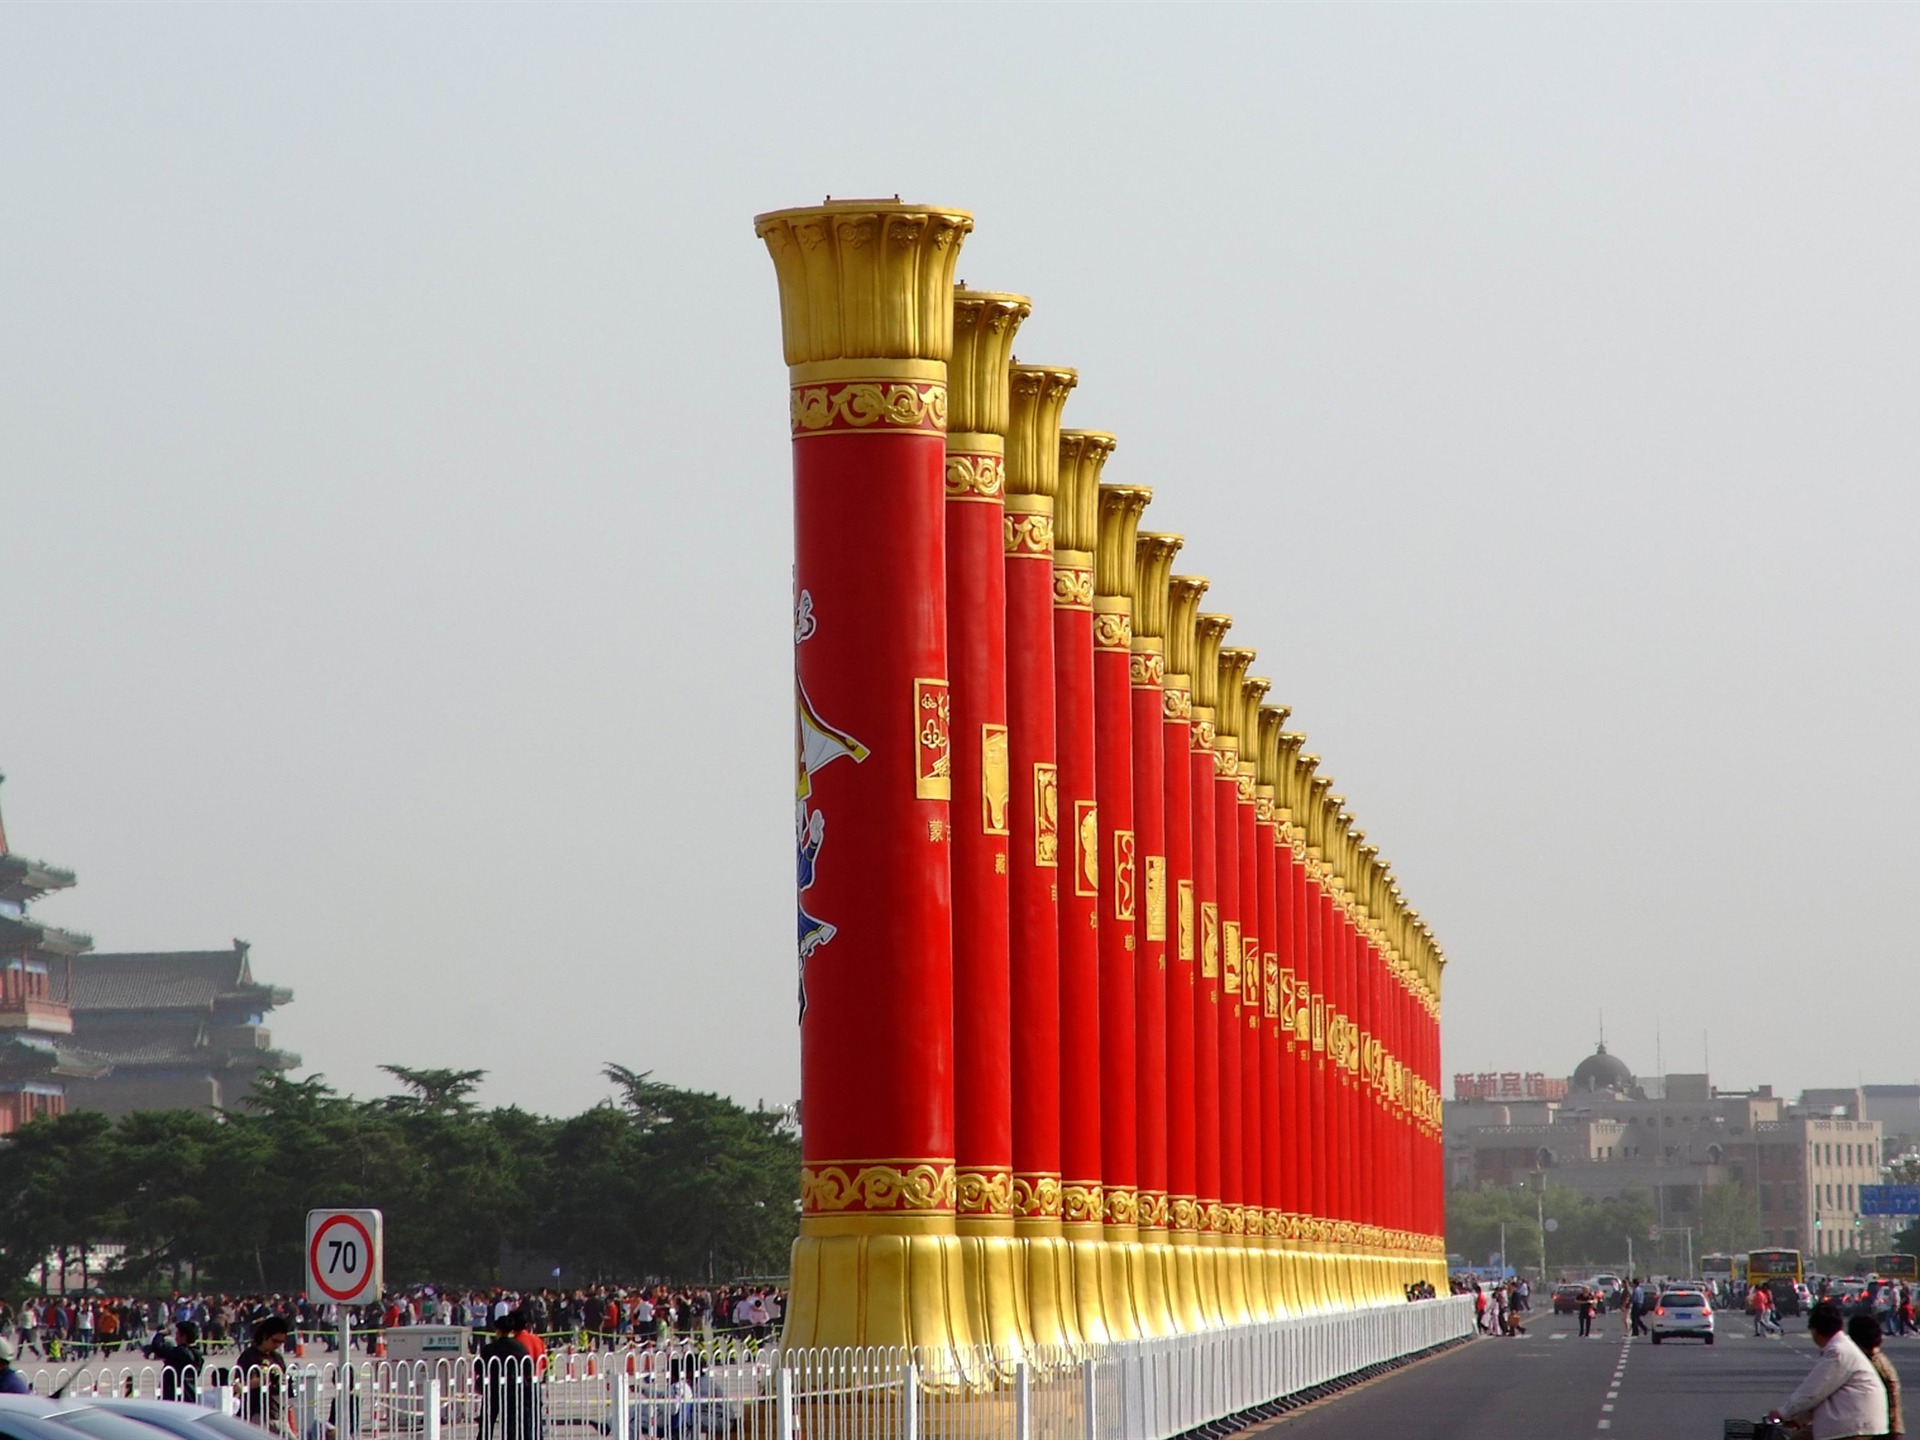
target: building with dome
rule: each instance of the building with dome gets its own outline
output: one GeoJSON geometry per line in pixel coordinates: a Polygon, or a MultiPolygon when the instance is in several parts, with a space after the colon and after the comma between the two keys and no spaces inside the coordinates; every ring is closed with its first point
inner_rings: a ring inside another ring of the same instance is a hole
{"type": "Polygon", "coordinates": [[[1562,1098],[1506,1102],[1474,1098],[1478,1087],[1457,1085],[1444,1115],[1450,1183],[1457,1187],[1548,1183],[1603,1200],[1637,1187],[1652,1194],[1662,1226],[1694,1225],[1707,1189],[1734,1184],[1753,1194],[1761,1220],[1754,1243],[1801,1248],[1811,1255],[1832,1254],[1874,1243],[1873,1223],[1860,1216],[1858,1187],[1880,1182],[1882,1128],[1858,1091],[1809,1090],[1793,1103],[1766,1086],[1750,1091],[1717,1090],[1704,1072],[1640,1077],[1602,1042],[1575,1065],[1562,1098]]]}
{"type": "Polygon", "coordinates": [[[1630,1095],[1635,1091],[1634,1077],[1625,1062],[1608,1052],[1605,1042],[1601,1039],[1594,1054],[1580,1061],[1568,1082],[1569,1091],[1576,1095],[1607,1093],[1630,1095]]]}

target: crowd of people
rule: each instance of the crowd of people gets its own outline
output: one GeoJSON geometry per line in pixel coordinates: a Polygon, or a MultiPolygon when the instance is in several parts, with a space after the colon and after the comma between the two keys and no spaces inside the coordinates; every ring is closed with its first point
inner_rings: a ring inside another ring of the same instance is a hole
{"type": "Polygon", "coordinates": [[[1476,1331],[1482,1335],[1519,1336],[1526,1334],[1524,1317],[1530,1309],[1531,1285],[1523,1278],[1515,1278],[1484,1287],[1478,1280],[1471,1281],[1466,1288],[1455,1293],[1472,1293],[1474,1298],[1476,1331]]]}
{"type": "Polygon", "coordinates": [[[374,1342],[387,1329],[427,1323],[484,1332],[511,1314],[520,1318],[522,1329],[548,1342],[588,1349],[726,1337],[765,1341],[775,1335],[783,1314],[785,1294],[774,1286],[657,1286],[527,1290],[418,1287],[390,1294],[382,1305],[355,1308],[344,1318],[337,1306],[315,1304],[304,1296],[177,1293],[167,1297],[93,1296],[28,1297],[16,1304],[0,1298],[0,1337],[10,1337],[17,1356],[52,1361],[83,1361],[177,1342],[177,1326],[191,1325],[194,1345],[205,1350],[247,1349],[270,1320],[285,1321],[289,1343],[337,1350],[343,1318],[354,1333],[374,1342]]]}

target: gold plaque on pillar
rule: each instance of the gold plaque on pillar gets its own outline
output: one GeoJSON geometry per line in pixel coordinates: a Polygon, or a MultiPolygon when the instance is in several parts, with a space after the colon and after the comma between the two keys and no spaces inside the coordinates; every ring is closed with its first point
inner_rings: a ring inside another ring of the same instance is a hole
{"type": "Polygon", "coordinates": [[[1222,993],[1238,996],[1240,988],[1240,973],[1242,953],[1238,921],[1224,921],[1221,926],[1222,933],[1221,944],[1224,966],[1222,978],[1222,993]]]}
{"type": "Polygon", "coordinates": [[[1203,978],[1216,978],[1219,970],[1219,942],[1217,906],[1210,901],[1201,905],[1201,973],[1203,978]]]}
{"type": "Polygon", "coordinates": [[[1057,767],[1053,764],[1036,762],[1034,766],[1035,850],[1035,865],[1042,867],[1057,868],[1059,845],[1057,767]]]}
{"type": "Polygon", "coordinates": [[[1303,976],[1295,976],[1295,1037],[1297,1043],[1304,1046],[1312,1044],[1312,1029],[1311,1020],[1312,1008],[1309,983],[1303,976]]]}
{"type": "Polygon", "coordinates": [[[1116,830],[1113,835],[1114,851],[1114,920],[1131,922],[1135,917],[1135,835],[1131,830],[1116,830]]]}
{"type": "Polygon", "coordinates": [[[1264,1018],[1278,1020],[1280,1013],[1279,984],[1279,968],[1276,953],[1267,953],[1264,957],[1264,1018]]]}
{"type": "Polygon", "coordinates": [[[985,724],[982,728],[981,772],[982,776],[983,827],[985,834],[1004,836],[1009,833],[1010,782],[1008,744],[1008,727],[1003,724],[985,724]]]}
{"type": "Polygon", "coordinates": [[[914,701],[916,798],[951,800],[950,708],[948,682],[942,679],[916,678],[914,682],[914,701]]]}
{"type": "Polygon", "coordinates": [[[1184,879],[1177,884],[1177,959],[1191,963],[1195,957],[1195,928],[1196,920],[1193,881],[1184,879]]]}
{"type": "Polygon", "coordinates": [[[1097,896],[1099,868],[1098,863],[1097,810],[1094,800],[1075,801],[1074,838],[1076,849],[1075,872],[1075,894],[1082,896],[1097,896]]]}
{"type": "Polygon", "coordinates": [[[1327,1048],[1327,1031],[1325,1002],[1323,995],[1315,994],[1311,1000],[1311,1020],[1312,1046],[1315,1052],[1325,1052],[1327,1048]]]}
{"type": "Polygon", "coordinates": [[[1145,936],[1148,941],[1166,941],[1166,857],[1149,855],[1145,860],[1145,936]]]}
{"type": "Polygon", "coordinates": [[[1294,987],[1294,972],[1289,968],[1280,970],[1278,983],[1281,1026],[1282,1034],[1291,1047],[1297,1032],[1297,1014],[1294,987]]]}

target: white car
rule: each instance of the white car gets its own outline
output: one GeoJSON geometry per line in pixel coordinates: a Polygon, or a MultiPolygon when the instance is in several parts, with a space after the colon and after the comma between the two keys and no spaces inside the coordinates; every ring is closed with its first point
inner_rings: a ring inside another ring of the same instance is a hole
{"type": "Polygon", "coordinates": [[[1663,1339],[1678,1336],[1691,1336],[1703,1339],[1710,1346],[1715,1340],[1713,1311],[1706,1293],[1700,1289],[1669,1289],[1661,1293],[1652,1312],[1646,1318],[1652,1344],[1659,1345],[1663,1339]]]}

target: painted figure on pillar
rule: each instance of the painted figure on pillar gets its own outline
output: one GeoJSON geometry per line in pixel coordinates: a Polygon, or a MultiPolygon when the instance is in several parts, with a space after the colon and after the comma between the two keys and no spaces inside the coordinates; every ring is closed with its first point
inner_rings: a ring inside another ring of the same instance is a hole
{"type": "MultiPolygon", "coordinates": [[[[813,774],[834,761],[845,757],[859,764],[871,753],[863,743],[821,719],[806,692],[796,678],[796,811],[798,918],[798,1011],[803,1020],[807,1009],[806,966],[814,951],[830,942],[838,931],[834,924],[810,915],[805,907],[804,894],[812,887],[825,835],[825,814],[810,807],[813,774]]],[[[803,589],[795,608],[795,644],[802,644],[813,635],[817,626],[812,595],[803,589]]]]}

